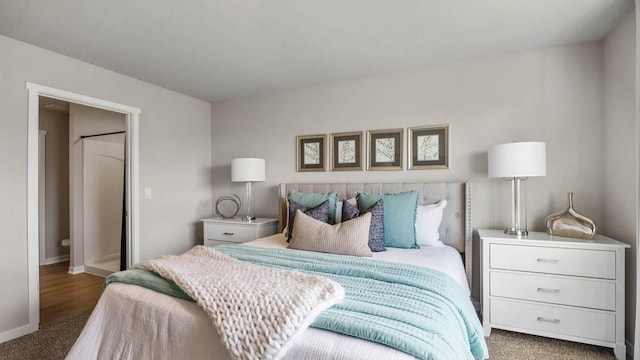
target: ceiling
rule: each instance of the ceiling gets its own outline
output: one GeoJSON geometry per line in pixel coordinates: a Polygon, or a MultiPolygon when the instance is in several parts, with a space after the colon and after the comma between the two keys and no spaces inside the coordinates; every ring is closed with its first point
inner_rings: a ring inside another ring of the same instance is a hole
{"type": "Polygon", "coordinates": [[[0,34],[66,55],[182,93],[210,101],[422,68],[433,65],[502,53],[514,52],[603,39],[633,6],[633,0],[290,0],[119,0],[110,1],[88,0],[0,0],[0,34]]]}

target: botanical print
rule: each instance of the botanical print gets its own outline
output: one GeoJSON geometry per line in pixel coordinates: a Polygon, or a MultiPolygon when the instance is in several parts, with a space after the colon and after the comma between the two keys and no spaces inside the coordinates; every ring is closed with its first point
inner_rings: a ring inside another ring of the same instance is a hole
{"type": "Polygon", "coordinates": [[[337,160],[339,164],[352,164],[356,163],[356,140],[345,140],[343,141],[338,141],[337,146],[338,144],[338,158],[337,160]]]}
{"type": "Polygon", "coordinates": [[[304,157],[303,161],[305,165],[320,164],[320,142],[313,142],[311,143],[304,143],[304,157]]]}
{"type": "Polygon", "coordinates": [[[437,161],[439,158],[439,135],[426,135],[424,136],[417,136],[417,145],[418,149],[417,158],[418,161],[437,161]]]}
{"type": "Polygon", "coordinates": [[[392,137],[388,138],[381,138],[375,139],[375,163],[395,162],[395,138],[392,137]]]}

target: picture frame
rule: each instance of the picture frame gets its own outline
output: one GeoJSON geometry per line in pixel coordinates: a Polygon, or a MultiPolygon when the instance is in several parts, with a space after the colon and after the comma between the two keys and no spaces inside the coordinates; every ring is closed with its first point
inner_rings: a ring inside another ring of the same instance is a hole
{"type": "Polygon", "coordinates": [[[408,170],[438,169],[447,169],[449,157],[448,147],[449,125],[437,125],[435,126],[413,127],[408,129],[408,170]]]}
{"type": "Polygon", "coordinates": [[[402,170],[403,166],[403,129],[388,129],[386,130],[371,130],[367,131],[367,170],[402,170]]]}
{"type": "Polygon", "coordinates": [[[353,132],[331,133],[331,171],[360,171],[363,169],[362,162],[362,131],[358,132],[353,132]]]}
{"type": "Polygon", "coordinates": [[[326,134],[320,134],[318,135],[311,135],[297,136],[296,140],[297,144],[296,154],[297,170],[299,172],[324,171],[326,170],[325,163],[325,152],[326,134]]]}

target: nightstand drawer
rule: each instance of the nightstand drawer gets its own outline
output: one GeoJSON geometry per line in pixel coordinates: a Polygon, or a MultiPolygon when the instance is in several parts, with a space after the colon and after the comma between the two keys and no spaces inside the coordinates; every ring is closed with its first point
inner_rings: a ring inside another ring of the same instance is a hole
{"type": "Polygon", "coordinates": [[[491,244],[490,253],[490,268],[495,269],[514,270],[566,275],[573,275],[597,278],[616,279],[615,251],[607,251],[561,248],[491,244]]]}
{"type": "Polygon", "coordinates": [[[560,306],[537,304],[492,298],[490,301],[491,321],[496,327],[505,326],[513,330],[521,330],[539,332],[539,335],[551,335],[572,336],[610,342],[615,341],[615,314],[611,312],[598,311],[560,306]]]}
{"type": "Polygon", "coordinates": [[[490,275],[490,295],[516,299],[527,300],[605,310],[615,310],[615,283],[610,281],[593,279],[539,274],[492,271],[490,275]]]}
{"type": "Polygon", "coordinates": [[[239,243],[254,240],[257,238],[255,228],[241,225],[217,224],[206,223],[204,227],[204,232],[205,240],[215,240],[234,243],[239,243]]]}

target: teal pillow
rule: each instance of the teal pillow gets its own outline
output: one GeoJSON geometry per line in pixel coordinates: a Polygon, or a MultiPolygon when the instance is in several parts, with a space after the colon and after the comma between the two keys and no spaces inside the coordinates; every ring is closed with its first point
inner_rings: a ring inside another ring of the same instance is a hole
{"type": "Polygon", "coordinates": [[[295,202],[308,208],[314,207],[322,203],[327,200],[329,201],[328,207],[329,213],[329,224],[336,224],[336,209],[338,196],[338,192],[320,193],[307,193],[299,192],[295,190],[289,190],[287,197],[287,200],[291,200],[295,202]]]}
{"type": "Polygon", "coordinates": [[[386,247],[405,248],[420,248],[416,241],[415,223],[418,200],[418,193],[415,191],[394,193],[374,195],[361,192],[357,192],[356,197],[359,210],[364,211],[376,203],[379,199],[383,200],[384,243],[386,247]]]}

